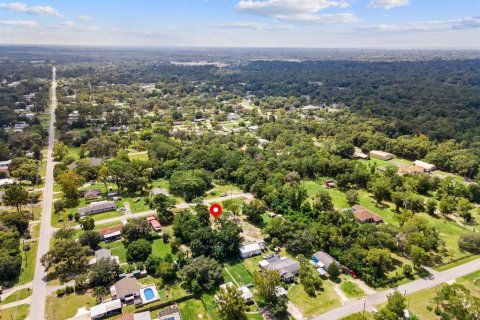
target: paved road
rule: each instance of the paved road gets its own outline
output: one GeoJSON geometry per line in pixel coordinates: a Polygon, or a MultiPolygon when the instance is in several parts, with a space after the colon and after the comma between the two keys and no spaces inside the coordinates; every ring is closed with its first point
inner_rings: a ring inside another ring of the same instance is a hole
{"type": "Polygon", "coordinates": [[[45,303],[48,292],[46,278],[47,274],[40,262],[41,257],[48,252],[50,239],[55,229],[51,227],[51,217],[53,198],[53,171],[54,165],[52,155],[54,140],[54,136],[55,110],[57,106],[56,87],[56,71],[54,66],[52,72],[51,98],[50,117],[49,134],[46,171],[45,184],[42,206],[42,212],[38,248],[35,271],[33,283],[33,293],[31,297],[31,302],[29,320],[45,320],[45,303]]]}
{"type": "Polygon", "coordinates": [[[311,320],[333,320],[345,317],[353,313],[362,311],[365,303],[367,312],[374,306],[383,303],[387,301],[387,295],[393,293],[395,289],[399,291],[403,294],[409,294],[436,286],[442,283],[454,281],[457,278],[479,270],[480,270],[480,259],[478,259],[442,272],[437,272],[429,278],[420,279],[400,286],[394,289],[390,289],[382,292],[367,296],[367,299],[349,301],[344,305],[338,308],[329,311],[323,314],[311,318],[311,320]]]}

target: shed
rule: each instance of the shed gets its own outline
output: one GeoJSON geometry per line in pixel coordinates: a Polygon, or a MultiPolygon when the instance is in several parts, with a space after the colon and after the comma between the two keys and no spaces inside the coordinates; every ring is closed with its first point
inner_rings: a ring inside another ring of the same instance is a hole
{"type": "Polygon", "coordinates": [[[241,245],[239,249],[240,253],[240,255],[243,259],[261,254],[262,253],[262,249],[261,245],[257,242],[252,242],[254,243],[245,243],[241,245]]]}
{"type": "Polygon", "coordinates": [[[433,164],[428,163],[420,160],[417,160],[413,162],[414,165],[423,169],[428,172],[430,172],[436,169],[436,166],[433,164]]]}
{"type": "Polygon", "coordinates": [[[394,154],[378,150],[371,150],[369,154],[370,157],[386,161],[393,159],[395,156],[394,154]]]}

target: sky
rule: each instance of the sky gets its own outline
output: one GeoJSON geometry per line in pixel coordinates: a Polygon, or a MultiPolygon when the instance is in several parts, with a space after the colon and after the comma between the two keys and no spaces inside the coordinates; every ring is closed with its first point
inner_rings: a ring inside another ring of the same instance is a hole
{"type": "Polygon", "coordinates": [[[81,0],[45,0],[4,2],[0,0],[0,44],[96,45],[137,46],[248,47],[302,47],[325,48],[381,48],[404,49],[413,48],[480,49],[480,0],[81,0]]]}

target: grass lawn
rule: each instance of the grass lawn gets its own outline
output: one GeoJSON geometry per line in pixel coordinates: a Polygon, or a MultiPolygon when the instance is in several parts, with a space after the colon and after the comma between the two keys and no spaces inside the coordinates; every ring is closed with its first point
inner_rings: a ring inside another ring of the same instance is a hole
{"type": "Polygon", "coordinates": [[[30,246],[30,250],[26,251],[23,251],[23,245],[21,245],[22,257],[22,270],[20,275],[18,281],[17,285],[25,284],[33,280],[34,276],[36,258],[38,245],[37,241],[24,244],[30,246]]]}
{"type": "Polygon", "coordinates": [[[70,318],[74,316],[77,312],[78,308],[83,307],[90,307],[96,305],[96,299],[91,295],[93,294],[86,292],[88,293],[80,294],[74,293],[60,297],[57,297],[55,293],[47,297],[46,307],[46,311],[47,319],[52,320],[61,320],[70,318]]]}
{"type": "MultiPolygon", "coordinates": [[[[169,243],[164,243],[163,239],[157,239],[152,242],[152,254],[163,258],[168,254],[172,254],[174,260],[176,259],[176,255],[172,253],[172,249],[169,243]]],[[[164,231],[166,231],[165,229],[164,227],[164,231]]]]}
{"type": "Polygon", "coordinates": [[[366,294],[365,293],[356,283],[349,281],[345,281],[340,285],[340,289],[344,292],[346,296],[350,298],[357,299],[362,297],[366,294]]]}
{"type": "Polygon", "coordinates": [[[191,299],[186,301],[179,304],[179,308],[181,315],[183,319],[207,319],[207,315],[206,310],[201,300],[197,299],[191,299]]]}
{"type": "MultiPolygon", "coordinates": [[[[341,320],[356,320],[360,319],[357,317],[363,313],[361,312],[359,312],[340,319],[341,320]]],[[[366,311],[363,314],[365,318],[366,319],[371,320],[369,319],[374,319],[372,314],[370,312],[366,311]]]]}
{"type": "Polygon", "coordinates": [[[98,230],[109,227],[115,226],[122,225],[122,222],[120,221],[116,221],[112,222],[103,224],[96,224],[94,230],[98,230]]]}
{"type": "Polygon", "coordinates": [[[30,234],[31,238],[35,238],[39,237],[40,227],[40,223],[36,223],[38,224],[30,225],[30,234]]]}
{"type": "Polygon", "coordinates": [[[134,213],[142,212],[146,211],[151,210],[149,206],[146,202],[147,196],[142,196],[144,197],[138,196],[134,197],[123,198],[119,203],[122,204],[125,202],[129,202],[131,212],[134,213]],[[137,198],[140,198],[140,201],[137,202],[133,201],[137,198]]]}
{"type": "Polygon", "coordinates": [[[168,190],[169,188],[169,181],[167,179],[161,178],[162,179],[153,180],[152,182],[152,186],[155,187],[163,188],[168,190]]]}
{"type": "Polygon", "coordinates": [[[440,267],[435,268],[436,271],[442,271],[450,269],[460,265],[474,260],[479,258],[480,256],[480,255],[475,255],[467,257],[464,259],[462,259],[455,262],[440,266],[440,267]]]}
{"type": "Polygon", "coordinates": [[[128,154],[130,160],[136,160],[145,161],[149,160],[147,151],[143,152],[136,152],[132,154],[128,154]]]}
{"type": "Polygon", "coordinates": [[[321,191],[327,191],[331,195],[334,205],[337,209],[348,208],[350,207],[346,201],[346,197],[344,193],[335,188],[329,189],[324,187],[321,183],[315,181],[308,180],[302,181],[302,185],[306,190],[308,195],[311,199],[313,201],[316,195],[321,191]]]}
{"type": "Polygon", "coordinates": [[[259,267],[258,263],[262,260],[263,260],[263,256],[261,255],[260,255],[246,259],[243,260],[243,264],[250,274],[254,275],[253,274],[258,271],[259,267]]]}
{"type": "Polygon", "coordinates": [[[407,296],[407,304],[409,304],[410,311],[415,314],[421,319],[440,319],[435,315],[434,310],[435,306],[432,303],[433,298],[436,296],[437,292],[440,288],[439,286],[424,290],[423,290],[407,296]]]}
{"type": "Polygon", "coordinates": [[[472,294],[478,297],[480,297],[480,271],[477,271],[472,273],[456,279],[456,282],[463,285],[468,289],[469,289],[472,294]]]}
{"type": "Polygon", "coordinates": [[[203,198],[206,200],[210,199],[217,198],[223,193],[230,195],[231,192],[236,193],[243,193],[243,191],[234,185],[233,184],[219,185],[215,184],[213,189],[210,190],[206,192],[206,196],[203,198]]]}
{"type": "Polygon", "coordinates": [[[0,310],[0,319],[9,320],[13,319],[14,320],[22,320],[27,318],[28,317],[29,309],[29,305],[27,304],[21,304],[23,305],[2,310],[0,310]]]}
{"type": "MultiPolygon", "coordinates": [[[[73,209],[68,209],[63,212],[57,213],[52,213],[52,226],[57,227],[69,226],[73,226],[77,224],[74,220],[68,222],[68,213],[70,212],[74,214],[77,212],[77,208],[71,208],[73,209]]],[[[117,217],[124,215],[124,211],[110,211],[91,215],[90,217],[94,219],[96,222],[107,219],[117,217]]]]}
{"type": "Polygon", "coordinates": [[[107,243],[101,242],[101,246],[102,248],[106,248],[111,250],[113,256],[118,256],[120,261],[120,263],[125,263],[127,262],[126,257],[126,249],[124,246],[122,241],[113,241],[115,242],[111,242],[107,243]]]}
{"type": "Polygon", "coordinates": [[[16,291],[12,294],[7,297],[0,302],[0,305],[4,305],[9,303],[22,300],[28,298],[32,293],[31,289],[27,288],[23,289],[21,289],[16,291]]]}
{"type": "Polygon", "coordinates": [[[234,279],[237,284],[242,285],[253,283],[253,279],[251,274],[245,267],[242,262],[243,261],[234,261],[236,262],[229,263],[225,265],[226,274],[230,276],[234,279]]]}
{"type": "Polygon", "coordinates": [[[317,292],[317,296],[313,297],[307,295],[302,285],[298,284],[293,286],[288,292],[288,297],[291,302],[301,311],[304,317],[311,317],[325,312],[336,307],[340,307],[341,303],[337,295],[329,282],[325,281],[323,284],[323,292],[317,292]]]}
{"type": "Polygon", "coordinates": [[[250,320],[262,320],[264,319],[262,315],[258,313],[254,313],[256,314],[247,314],[247,319],[250,320]]]}
{"type": "Polygon", "coordinates": [[[76,161],[77,160],[80,159],[80,147],[75,147],[69,146],[68,149],[68,155],[74,157],[76,161]]]}
{"type": "Polygon", "coordinates": [[[204,294],[200,297],[204,305],[210,319],[215,320],[219,320],[221,319],[216,306],[213,295],[208,294],[204,294]]]}

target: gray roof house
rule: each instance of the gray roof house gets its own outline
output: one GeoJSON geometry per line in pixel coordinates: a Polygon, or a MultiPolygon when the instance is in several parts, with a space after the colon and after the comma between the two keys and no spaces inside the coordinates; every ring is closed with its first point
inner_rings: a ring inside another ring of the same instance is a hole
{"type": "Polygon", "coordinates": [[[113,201],[99,201],[97,202],[93,202],[87,206],[82,208],[79,208],[78,211],[81,217],[89,215],[103,212],[112,211],[117,209],[116,203],[113,201]]]}
{"type": "Polygon", "coordinates": [[[112,259],[117,262],[118,265],[119,263],[119,258],[116,256],[112,256],[111,251],[112,250],[101,248],[103,249],[96,250],[95,253],[95,258],[92,258],[89,262],[90,265],[96,264],[98,262],[103,259],[112,259]]]}
{"type": "Polygon", "coordinates": [[[323,251],[320,251],[313,254],[312,259],[316,266],[319,267],[324,268],[322,269],[327,270],[329,266],[333,263],[336,263],[338,266],[338,262],[331,256],[327,253],[323,251]]]}
{"type": "Polygon", "coordinates": [[[135,299],[140,296],[140,290],[141,286],[140,285],[135,278],[130,277],[126,277],[118,281],[112,286],[110,288],[112,298],[119,299],[123,302],[128,304],[129,303],[133,303],[135,299]]]}
{"type": "Polygon", "coordinates": [[[92,307],[90,309],[90,313],[91,319],[101,319],[107,317],[109,317],[115,314],[120,314],[122,311],[122,304],[120,300],[118,299],[113,299],[115,300],[108,301],[92,307]]]}
{"type": "Polygon", "coordinates": [[[287,257],[281,257],[277,254],[270,258],[260,261],[259,264],[260,268],[266,270],[274,270],[278,271],[283,281],[290,282],[294,281],[295,277],[298,273],[301,265],[297,262],[287,257]]]}

